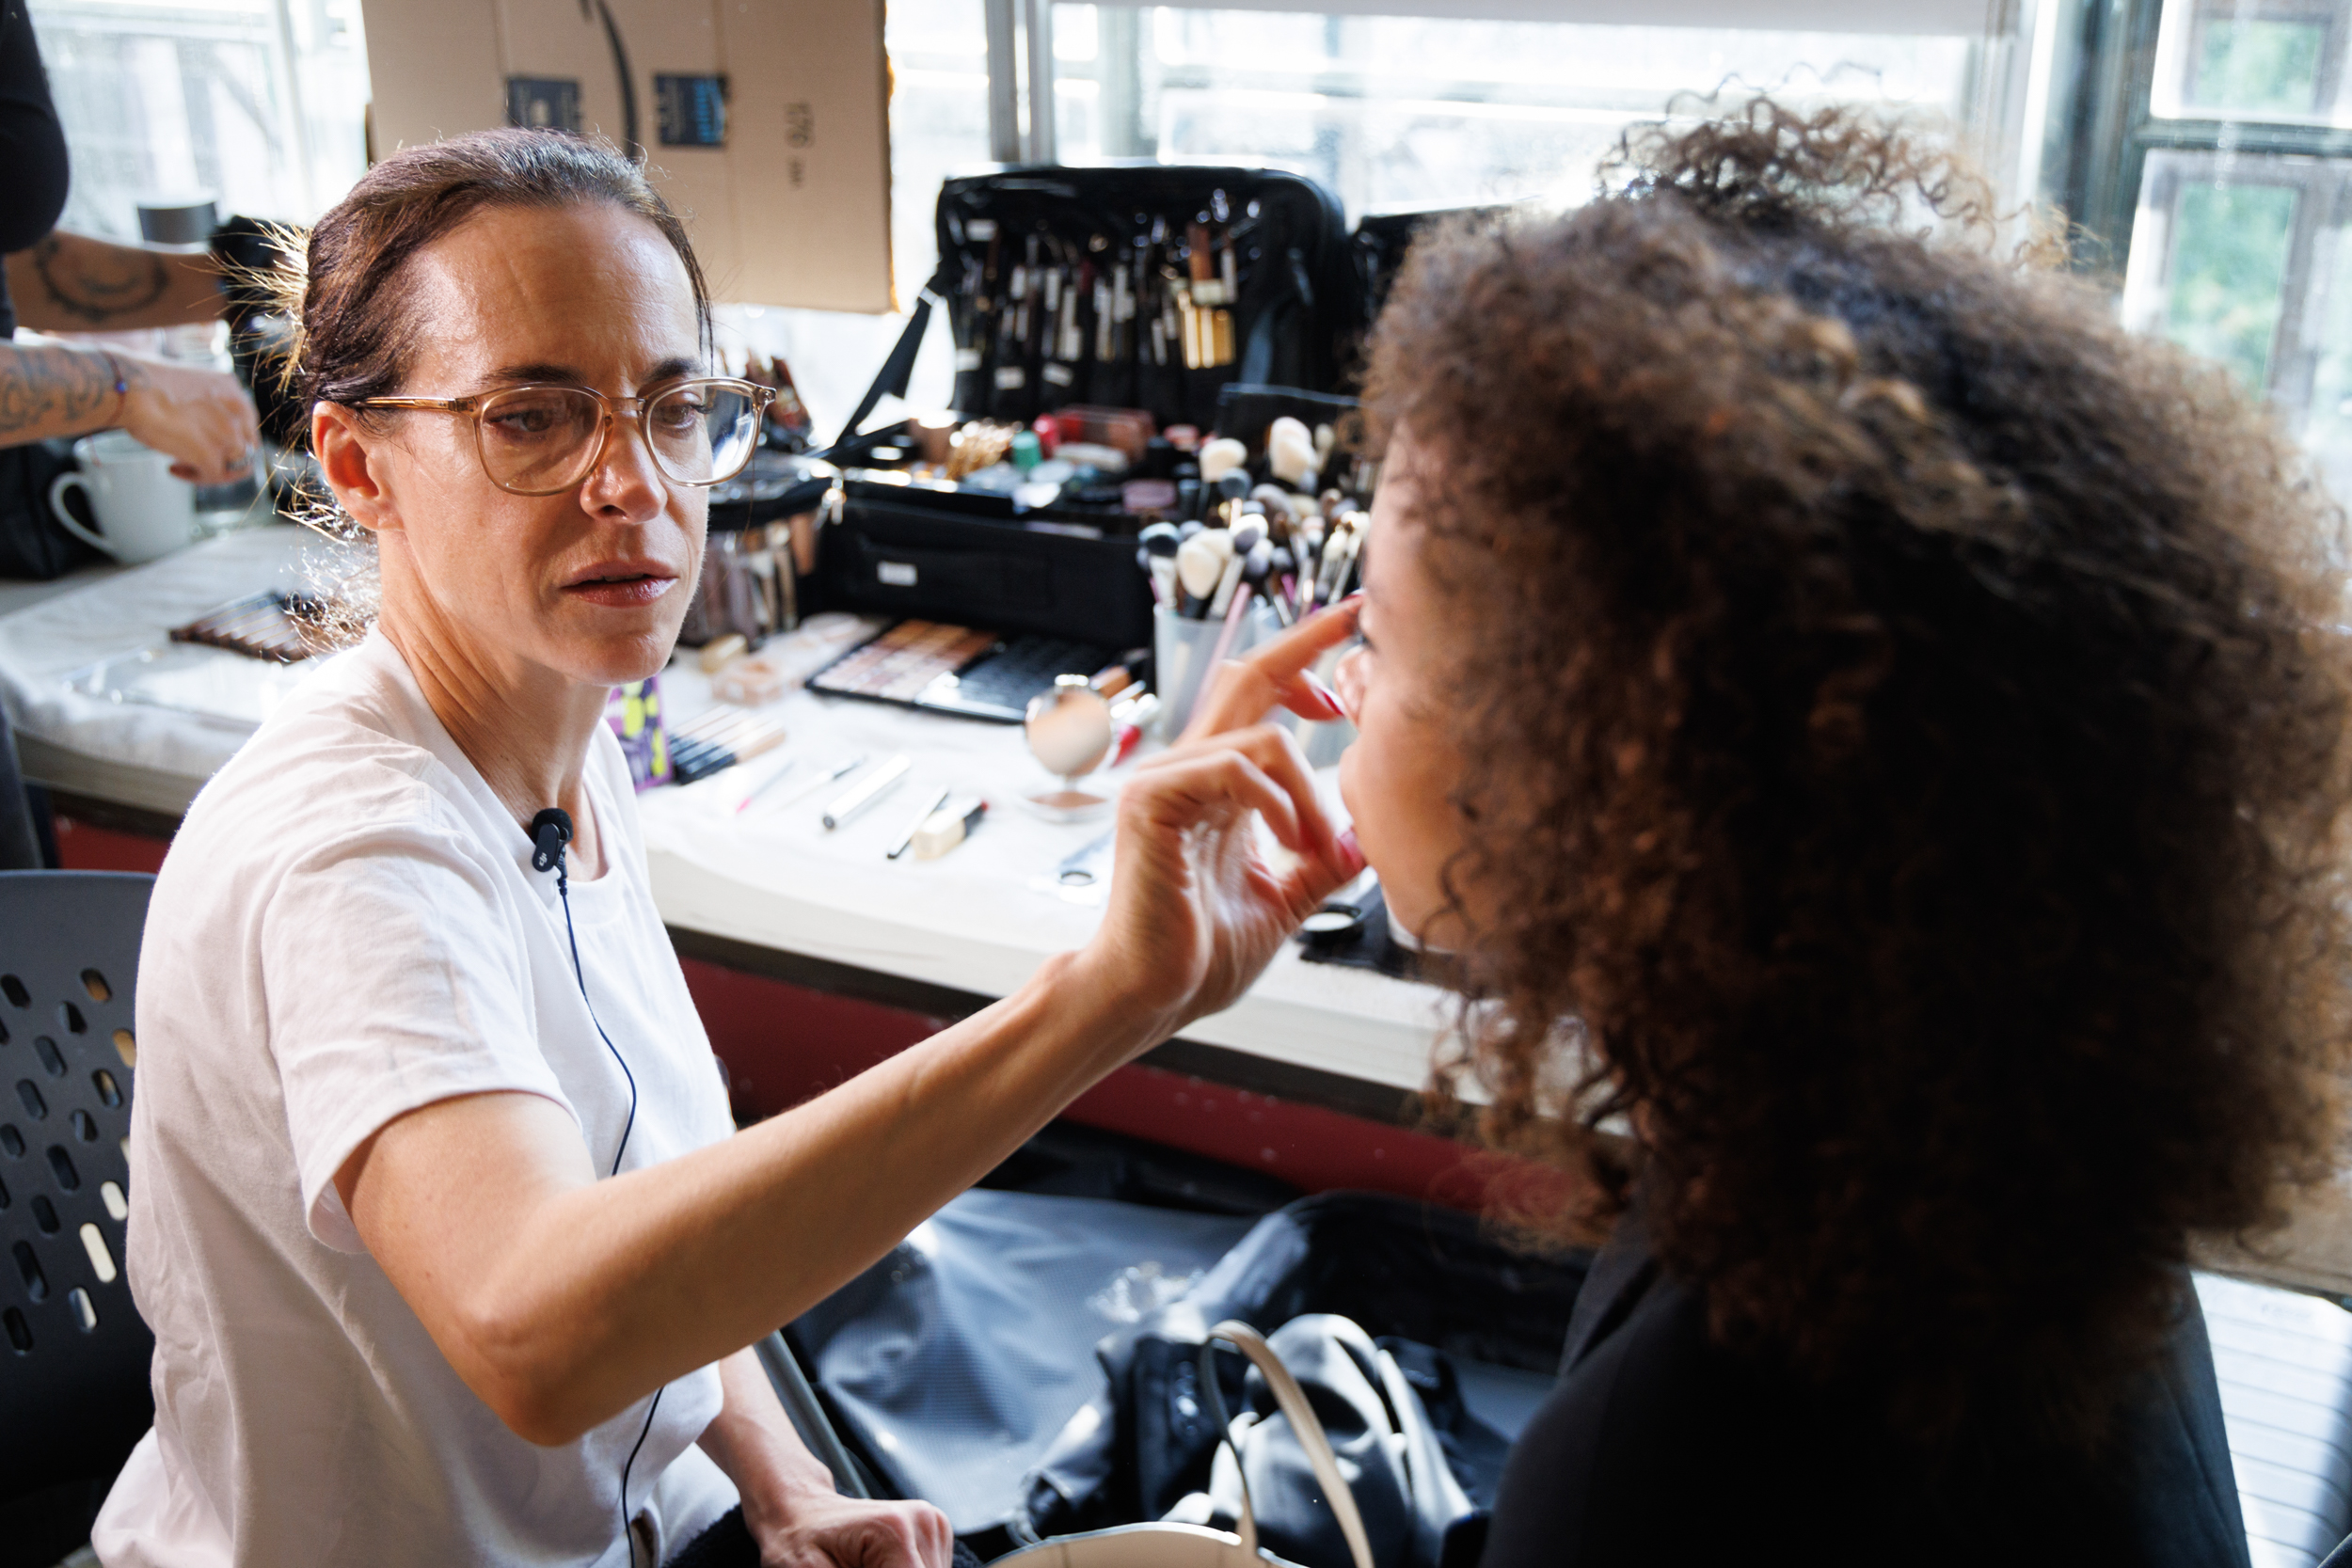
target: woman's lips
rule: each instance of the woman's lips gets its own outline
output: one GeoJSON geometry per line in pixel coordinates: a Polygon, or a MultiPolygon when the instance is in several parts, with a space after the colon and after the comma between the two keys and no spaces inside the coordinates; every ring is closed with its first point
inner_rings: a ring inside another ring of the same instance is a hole
{"type": "Polygon", "coordinates": [[[676,584],[675,577],[652,575],[628,575],[587,579],[565,586],[564,592],[569,596],[603,607],[620,609],[643,608],[658,601],[676,584]]]}

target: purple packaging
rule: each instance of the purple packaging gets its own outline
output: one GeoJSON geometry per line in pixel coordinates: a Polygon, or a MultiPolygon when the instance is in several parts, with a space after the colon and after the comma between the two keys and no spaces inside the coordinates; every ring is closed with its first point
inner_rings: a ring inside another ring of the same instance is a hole
{"type": "Polygon", "coordinates": [[[639,793],[671,781],[673,770],[661,709],[658,675],[614,688],[609,694],[605,717],[618,738],[628,760],[635,788],[639,793]]]}

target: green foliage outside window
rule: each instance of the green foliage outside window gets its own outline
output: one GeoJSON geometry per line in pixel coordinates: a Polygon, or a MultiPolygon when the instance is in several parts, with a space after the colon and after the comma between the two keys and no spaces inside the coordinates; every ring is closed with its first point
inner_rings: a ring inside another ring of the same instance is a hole
{"type": "Polygon", "coordinates": [[[2213,19],[2206,21],[2192,82],[2191,101],[2199,107],[2242,114],[2308,115],[2316,109],[2325,28],[2321,23],[2213,19]]]}
{"type": "Polygon", "coordinates": [[[2255,391],[2266,389],[2297,198],[2294,189],[2280,185],[2198,183],[2182,190],[2175,211],[2176,233],[2171,289],[2166,315],[2166,334],[2190,351],[2226,363],[2255,391]]]}

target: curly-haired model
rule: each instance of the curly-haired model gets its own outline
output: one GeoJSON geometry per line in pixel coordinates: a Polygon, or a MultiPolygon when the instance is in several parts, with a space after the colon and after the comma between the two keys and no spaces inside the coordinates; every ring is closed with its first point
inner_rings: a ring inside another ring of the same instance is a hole
{"type": "Polygon", "coordinates": [[[1565,216],[1457,228],[1420,244],[1374,336],[1365,401],[1397,482],[1374,541],[1365,668],[1342,672],[1366,728],[1344,779],[1365,848],[1401,917],[1465,956],[1467,1064],[1493,1094],[1489,1130],[1511,1145],[1581,1158],[1597,1122],[1622,1115],[1640,1147],[1628,1203],[1663,1275],[1695,1296],[1711,1346],[1850,1408],[1918,1453],[2099,1452],[2182,1323],[2189,1238],[2262,1228],[2334,1155],[2346,1037],[2347,648],[2343,519],[2265,416],[2217,371],[2121,330],[2089,289],[1991,255],[1987,193],[1964,172],[1856,118],[1757,105],[1732,119],[1630,138],[1598,199],[1565,216]]]}

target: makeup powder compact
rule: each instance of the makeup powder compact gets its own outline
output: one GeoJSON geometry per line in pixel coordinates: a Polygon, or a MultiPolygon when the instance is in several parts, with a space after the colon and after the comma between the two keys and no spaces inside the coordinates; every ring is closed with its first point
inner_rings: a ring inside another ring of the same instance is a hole
{"type": "Polygon", "coordinates": [[[1409,980],[1440,980],[1443,974],[1443,955],[1425,956],[1390,920],[1383,891],[1369,870],[1306,918],[1299,934],[1300,955],[1304,962],[1370,970],[1394,978],[1409,980]]]}
{"type": "Polygon", "coordinates": [[[1302,922],[1299,936],[1310,950],[1330,951],[1354,943],[1365,936],[1369,913],[1383,907],[1379,896],[1376,873],[1368,869],[1324,902],[1320,908],[1302,922]]]}

